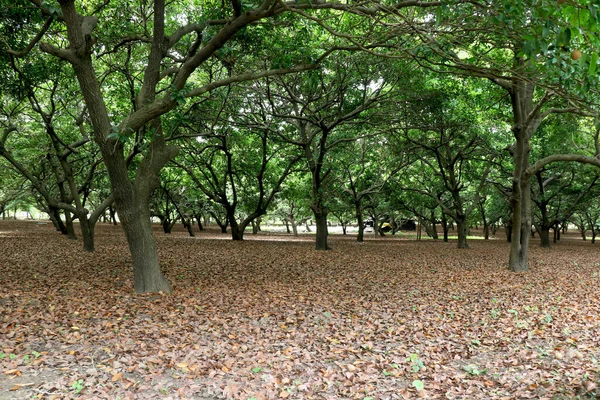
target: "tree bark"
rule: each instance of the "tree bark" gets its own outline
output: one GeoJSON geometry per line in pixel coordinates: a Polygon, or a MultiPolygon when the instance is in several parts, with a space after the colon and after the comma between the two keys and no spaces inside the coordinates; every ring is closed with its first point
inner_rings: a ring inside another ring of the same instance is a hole
{"type": "Polygon", "coordinates": [[[364,240],[364,217],[362,209],[363,208],[359,205],[355,204],[355,208],[356,216],[358,223],[358,228],[357,241],[359,242],[363,242],[364,240]]]}
{"type": "Polygon", "coordinates": [[[546,226],[542,223],[538,232],[540,236],[540,246],[544,248],[551,248],[550,237],[550,227],[546,226]]]}
{"type": "Polygon", "coordinates": [[[460,216],[456,221],[457,226],[458,244],[458,248],[464,249],[469,248],[467,241],[467,231],[468,227],[466,221],[464,217],[460,218],[460,216]]]}
{"type": "Polygon", "coordinates": [[[527,173],[531,148],[530,147],[530,137],[540,124],[541,120],[538,109],[533,108],[533,95],[534,85],[520,81],[513,83],[509,91],[511,97],[514,123],[512,129],[515,139],[513,150],[514,171],[513,176],[511,201],[512,211],[512,225],[511,244],[509,258],[509,270],[519,272],[528,270],[527,258],[532,225],[531,216],[531,175],[527,173]]]}
{"type": "Polygon", "coordinates": [[[68,238],[72,240],[77,240],[77,235],[76,237],[72,216],[70,212],[65,210],[64,212],[65,218],[65,223],[67,235],[68,238]]]}
{"type": "Polygon", "coordinates": [[[319,213],[315,212],[316,234],[316,250],[330,250],[330,247],[328,245],[328,235],[327,216],[327,212],[321,212],[319,213]]]}

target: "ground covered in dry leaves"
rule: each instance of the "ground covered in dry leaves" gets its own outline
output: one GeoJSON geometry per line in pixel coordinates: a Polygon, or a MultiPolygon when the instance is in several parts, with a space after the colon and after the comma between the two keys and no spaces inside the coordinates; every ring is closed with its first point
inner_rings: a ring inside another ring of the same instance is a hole
{"type": "Polygon", "coordinates": [[[27,222],[0,221],[0,399],[42,398],[173,399],[405,399],[420,398],[477,399],[595,399],[600,368],[600,246],[581,241],[574,234],[549,250],[538,248],[533,241],[530,273],[514,274],[505,270],[509,246],[502,240],[471,240],[471,250],[458,250],[453,243],[369,237],[364,245],[357,244],[352,237],[332,237],[332,251],[315,252],[310,235],[295,241],[284,235],[248,235],[244,242],[234,242],[212,230],[190,239],[182,229],[168,236],[156,231],[164,270],[175,290],[171,295],[134,295],[130,260],[120,228],[101,224],[97,229],[97,250],[93,255],[80,252],[81,245],[58,235],[51,226],[27,222]]]}

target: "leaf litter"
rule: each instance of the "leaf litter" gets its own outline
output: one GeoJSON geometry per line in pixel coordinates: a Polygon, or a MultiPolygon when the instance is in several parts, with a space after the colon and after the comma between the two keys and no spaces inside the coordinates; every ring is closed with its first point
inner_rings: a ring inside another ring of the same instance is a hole
{"type": "Polygon", "coordinates": [[[310,236],[299,240],[283,235],[248,235],[244,242],[234,242],[210,229],[191,238],[181,229],[168,236],[156,231],[162,264],[174,290],[172,294],[133,294],[130,257],[120,227],[98,224],[96,253],[82,253],[80,243],[60,236],[48,225],[0,220],[0,399],[40,398],[125,399],[403,399],[424,398],[469,399],[553,399],[594,398],[600,372],[599,248],[568,234],[550,250],[531,246],[529,272],[517,274],[505,270],[508,246],[503,240],[472,240],[470,250],[455,249],[455,243],[368,237],[364,245],[356,244],[353,237],[331,236],[332,251],[315,252],[310,236]]]}

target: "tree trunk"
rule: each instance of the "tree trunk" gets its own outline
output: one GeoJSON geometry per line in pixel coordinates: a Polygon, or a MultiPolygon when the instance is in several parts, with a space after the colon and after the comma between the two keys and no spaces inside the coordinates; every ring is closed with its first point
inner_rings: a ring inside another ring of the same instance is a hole
{"type": "Polygon", "coordinates": [[[327,212],[321,212],[319,213],[315,212],[316,236],[316,250],[329,250],[330,248],[328,245],[328,235],[327,216],[327,212]]]}
{"type": "Polygon", "coordinates": [[[286,228],[286,232],[289,234],[291,233],[289,221],[287,218],[284,218],[283,221],[286,228]]]}
{"type": "Polygon", "coordinates": [[[165,234],[171,234],[173,226],[174,226],[174,222],[170,221],[169,219],[165,217],[161,222],[162,227],[165,234]]]}
{"type": "Polygon", "coordinates": [[[435,215],[435,210],[431,210],[431,233],[432,237],[434,240],[438,240],[439,238],[437,230],[437,227],[435,215]]]}
{"type": "Polygon", "coordinates": [[[195,237],[195,234],[193,230],[193,219],[191,218],[184,218],[182,219],[184,227],[186,228],[190,237],[195,237]]]}
{"type": "Polygon", "coordinates": [[[72,217],[71,213],[67,211],[64,211],[65,219],[65,224],[67,233],[67,237],[72,240],[77,240],[77,236],[76,236],[72,217]]]}
{"type": "Polygon", "coordinates": [[[443,241],[447,243],[448,241],[449,226],[448,225],[447,216],[443,213],[442,212],[441,226],[442,224],[443,232],[443,241]]]}
{"type": "Polygon", "coordinates": [[[94,230],[95,232],[95,222],[88,219],[87,215],[81,215],[79,218],[81,233],[82,231],[83,245],[84,251],[89,252],[95,252],[94,230]]]}
{"type": "Polygon", "coordinates": [[[199,231],[203,231],[204,229],[202,222],[202,216],[200,215],[195,215],[194,218],[196,219],[199,231]]]}
{"type": "Polygon", "coordinates": [[[237,241],[241,241],[243,240],[244,228],[246,227],[241,227],[237,222],[235,218],[230,218],[230,226],[231,230],[232,240],[237,241]]]}
{"type": "Polygon", "coordinates": [[[109,207],[110,218],[112,222],[112,224],[116,226],[117,225],[116,216],[116,212],[115,208],[111,206],[112,207],[109,207]]]}
{"type": "Polygon", "coordinates": [[[360,206],[356,206],[356,216],[358,223],[358,230],[357,241],[359,242],[363,242],[364,240],[364,218],[363,214],[362,209],[360,206]]]}
{"type": "Polygon", "coordinates": [[[540,246],[544,248],[551,248],[550,239],[550,227],[543,225],[541,225],[539,230],[538,232],[540,236],[540,246]]]}
{"type": "Polygon", "coordinates": [[[465,218],[463,217],[459,217],[456,221],[457,228],[458,242],[458,248],[464,249],[469,248],[468,244],[467,243],[467,229],[468,229],[465,218]]]}
{"type": "Polygon", "coordinates": [[[62,234],[67,235],[67,229],[60,216],[59,210],[51,207],[48,211],[50,211],[48,213],[49,217],[56,229],[58,231],[62,234]]]}

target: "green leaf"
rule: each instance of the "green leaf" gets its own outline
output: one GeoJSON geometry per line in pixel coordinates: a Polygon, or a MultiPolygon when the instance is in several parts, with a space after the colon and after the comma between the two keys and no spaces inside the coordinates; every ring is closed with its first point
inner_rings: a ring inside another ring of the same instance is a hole
{"type": "Polygon", "coordinates": [[[420,391],[424,389],[424,385],[423,381],[419,380],[415,380],[412,382],[412,386],[415,387],[416,390],[420,391]]]}
{"type": "Polygon", "coordinates": [[[597,69],[598,55],[597,53],[593,53],[591,56],[590,63],[588,71],[588,74],[591,75],[595,74],[595,73],[597,69]]]}
{"type": "Polygon", "coordinates": [[[258,373],[262,371],[262,368],[260,367],[253,367],[251,371],[255,373],[258,373]]]}

